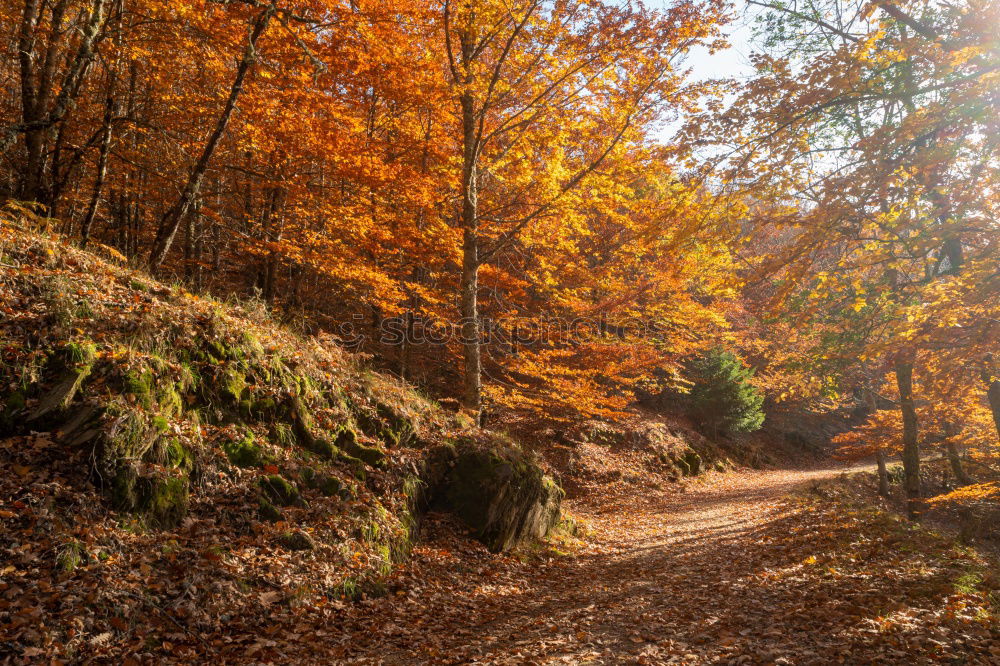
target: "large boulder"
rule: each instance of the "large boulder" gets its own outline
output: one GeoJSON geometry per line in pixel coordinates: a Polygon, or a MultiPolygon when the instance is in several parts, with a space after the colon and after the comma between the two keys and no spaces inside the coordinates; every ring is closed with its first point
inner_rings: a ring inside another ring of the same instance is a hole
{"type": "Polygon", "coordinates": [[[544,475],[541,469],[524,454],[513,448],[492,448],[468,444],[457,448],[442,481],[443,485],[439,492],[440,497],[450,509],[473,529],[477,538],[493,552],[506,551],[524,540],[543,537],[558,523],[563,492],[552,479],[544,475]]]}

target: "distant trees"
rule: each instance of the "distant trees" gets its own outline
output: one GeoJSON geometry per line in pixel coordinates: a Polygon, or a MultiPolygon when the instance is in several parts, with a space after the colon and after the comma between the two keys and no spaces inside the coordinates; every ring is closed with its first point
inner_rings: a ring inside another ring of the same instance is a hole
{"type": "Polygon", "coordinates": [[[711,121],[723,142],[737,144],[730,165],[728,184],[763,202],[754,226],[772,227],[781,241],[769,252],[753,278],[771,283],[770,307],[806,331],[822,325],[848,339],[863,331],[856,344],[811,349],[816,358],[835,357],[892,371],[879,390],[895,396],[898,424],[911,516],[920,513],[919,446],[938,437],[920,404],[928,398],[938,412],[951,412],[947,440],[974,433],[985,448],[981,425],[994,373],[985,370],[995,343],[1000,300],[996,271],[1000,258],[997,207],[1000,172],[996,161],[998,109],[996,22],[1000,14],[997,3],[956,4],[931,2],[870,3],[808,0],[792,3],[752,2],[763,7],[761,38],[767,49],[756,58],[759,75],[745,87],[741,101],[711,121]],[[916,391],[933,386],[935,393],[924,397],[916,391]],[[962,398],[973,385],[979,397],[962,398]]]}

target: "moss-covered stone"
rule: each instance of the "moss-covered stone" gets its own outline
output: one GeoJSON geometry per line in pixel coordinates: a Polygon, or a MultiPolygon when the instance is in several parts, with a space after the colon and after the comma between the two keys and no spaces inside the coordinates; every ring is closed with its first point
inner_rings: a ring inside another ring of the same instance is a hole
{"type": "Polygon", "coordinates": [[[159,434],[151,425],[148,413],[126,405],[113,404],[106,409],[111,421],[111,426],[104,437],[101,457],[109,467],[115,467],[121,460],[142,460],[155,442],[159,434]]]}
{"type": "Polygon", "coordinates": [[[537,466],[517,451],[504,451],[502,456],[498,451],[468,447],[460,450],[446,478],[444,494],[448,504],[456,514],[475,530],[477,536],[493,553],[509,549],[525,538],[544,536],[559,520],[562,491],[552,480],[545,476],[537,466]]]}
{"type": "Polygon", "coordinates": [[[242,398],[247,385],[246,376],[235,367],[229,364],[221,373],[217,379],[218,389],[219,396],[226,402],[233,405],[238,405],[242,398]]]}
{"type": "Polygon", "coordinates": [[[248,468],[260,467],[267,463],[270,459],[256,442],[254,435],[251,431],[244,431],[239,438],[224,441],[220,444],[230,463],[239,467],[248,468]]]}
{"type": "Polygon", "coordinates": [[[315,486],[323,495],[328,497],[335,496],[339,496],[345,488],[344,484],[340,480],[335,477],[324,475],[319,475],[315,480],[315,486]]]}
{"type": "Polygon", "coordinates": [[[126,372],[122,378],[123,386],[123,393],[134,396],[135,400],[146,409],[151,409],[154,401],[153,399],[154,379],[153,373],[147,368],[141,368],[137,369],[131,369],[126,372]]]}
{"type": "Polygon", "coordinates": [[[5,433],[14,431],[16,426],[22,422],[22,414],[26,407],[26,396],[24,392],[19,390],[14,390],[6,398],[3,405],[3,409],[0,409],[0,437],[5,433]]]}
{"type": "Polygon", "coordinates": [[[299,506],[304,504],[297,488],[294,484],[278,474],[272,474],[260,478],[258,483],[261,490],[270,501],[279,506],[299,506]]]}
{"type": "Polygon", "coordinates": [[[258,500],[258,516],[263,520],[273,523],[283,521],[285,518],[281,511],[275,507],[272,503],[265,498],[261,497],[258,500]]]}
{"type": "Polygon", "coordinates": [[[186,515],[189,497],[188,480],[183,476],[141,476],[132,465],[126,465],[119,468],[113,480],[111,491],[113,505],[117,510],[140,515],[149,526],[164,528],[176,526],[186,515]]]}
{"type": "Polygon", "coordinates": [[[59,377],[51,390],[42,397],[38,406],[29,418],[32,422],[47,415],[58,413],[68,408],[79,390],[92,371],[96,358],[97,349],[93,343],[85,342],[81,343],[70,342],[61,350],[53,364],[55,370],[59,377]]]}
{"type": "Polygon", "coordinates": [[[312,550],[315,549],[315,541],[307,534],[300,530],[296,530],[283,533],[278,538],[278,543],[283,547],[289,550],[298,551],[312,550]]]}
{"type": "Polygon", "coordinates": [[[377,448],[365,446],[358,441],[356,432],[352,429],[348,427],[342,427],[338,433],[336,442],[336,446],[351,457],[358,459],[373,467],[382,468],[386,466],[386,454],[377,448]]]}
{"type": "Polygon", "coordinates": [[[387,446],[394,447],[409,446],[417,440],[415,427],[412,419],[397,408],[384,402],[375,401],[373,405],[359,405],[355,403],[350,404],[351,411],[357,424],[364,433],[382,440],[387,446]]]}
{"type": "Polygon", "coordinates": [[[700,455],[692,449],[688,449],[680,460],[684,463],[684,467],[686,470],[686,475],[695,476],[699,474],[703,471],[702,466],[702,459],[700,455]]]}
{"type": "Polygon", "coordinates": [[[156,406],[160,414],[168,418],[173,418],[181,415],[183,411],[183,400],[175,382],[164,381],[154,390],[156,406]]]}
{"type": "Polygon", "coordinates": [[[258,338],[248,331],[244,331],[240,337],[240,344],[246,357],[251,359],[258,360],[263,359],[265,355],[265,351],[258,338]]]}

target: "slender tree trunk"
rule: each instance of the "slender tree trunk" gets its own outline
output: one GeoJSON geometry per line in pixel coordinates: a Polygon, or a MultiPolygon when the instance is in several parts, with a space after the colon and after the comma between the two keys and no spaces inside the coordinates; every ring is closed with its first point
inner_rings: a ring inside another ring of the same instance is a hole
{"type": "Polygon", "coordinates": [[[214,129],[204,147],[201,155],[190,173],[186,184],[179,198],[164,214],[160,221],[159,228],[147,261],[149,268],[155,271],[164,261],[182,220],[198,197],[207,168],[214,153],[225,132],[243,88],[243,84],[257,57],[256,44],[267,27],[275,11],[275,6],[271,3],[257,18],[253,24],[248,43],[238,67],[227,101],[214,129]]]}
{"type": "Polygon", "coordinates": [[[913,396],[912,380],[913,366],[911,360],[900,354],[895,361],[895,372],[899,395],[899,404],[903,422],[903,444],[902,459],[904,470],[904,487],[906,494],[908,515],[912,520],[919,516],[921,490],[920,485],[920,457],[918,437],[918,425],[913,396]]]}
{"type": "Polygon", "coordinates": [[[463,259],[461,279],[461,290],[462,340],[464,360],[464,385],[463,404],[478,417],[481,411],[481,368],[480,327],[478,307],[478,278],[479,262],[477,166],[476,120],[472,93],[466,92],[461,96],[463,139],[462,213],[461,218],[463,233],[463,259]]]}
{"type": "Polygon", "coordinates": [[[106,16],[106,0],[93,0],[87,13],[82,15],[83,23],[71,32],[80,36],[76,52],[66,61],[68,66],[65,74],[59,82],[54,81],[56,68],[60,60],[60,35],[70,33],[62,23],[68,3],[62,0],[51,5],[51,34],[48,49],[42,54],[35,46],[43,13],[48,5],[37,0],[25,0],[18,37],[18,54],[20,70],[22,121],[19,125],[8,129],[0,143],[3,149],[16,134],[23,133],[26,152],[20,196],[26,199],[42,202],[47,208],[50,204],[51,185],[47,178],[46,147],[52,126],[64,121],[78,94],[96,55],[96,47],[102,37],[106,16]]]}
{"type": "Polygon", "coordinates": [[[92,227],[102,194],[107,172],[107,165],[112,135],[112,121],[114,113],[114,78],[112,74],[106,103],[103,128],[94,185],[89,205],[81,225],[81,247],[86,247],[89,241],[92,227]]]}
{"type": "Polygon", "coordinates": [[[400,360],[399,369],[400,378],[408,381],[410,373],[412,340],[414,331],[414,317],[412,309],[414,305],[415,298],[411,296],[410,303],[410,308],[403,314],[403,338],[401,344],[400,360]]]}
{"type": "Polygon", "coordinates": [[[981,376],[983,381],[986,385],[988,403],[991,411],[998,436],[998,443],[1000,443],[1000,371],[998,371],[995,358],[992,354],[987,354],[985,358],[985,366],[981,376]]]}
{"type": "Polygon", "coordinates": [[[890,496],[890,487],[886,464],[886,460],[884,451],[880,445],[875,450],[875,457],[876,461],[879,487],[878,492],[880,496],[887,498],[890,496]]]}
{"type": "Polygon", "coordinates": [[[965,471],[957,448],[953,440],[950,437],[946,442],[946,452],[952,471],[960,485],[968,485],[972,483],[971,479],[965,471]]]}

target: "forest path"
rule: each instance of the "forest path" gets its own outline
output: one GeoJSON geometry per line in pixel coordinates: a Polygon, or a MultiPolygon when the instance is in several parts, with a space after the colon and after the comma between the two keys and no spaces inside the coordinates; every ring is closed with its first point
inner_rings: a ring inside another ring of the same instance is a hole
{"type": "Polygon", "coordinates": [[[586,522],[590,536],[572,555],[530,561],[492,555],[455,533],[456,527],[444,516],[432,516],[407,577],[390,597],[365,602],[361,613],[349,613],[332,653],[339,660],[360,663],[639,663],[742,664],[923,663],[918,655],[947,662],[952,656],[984,654],[961,663],[998,663],[985,651],[996,645],[988,632],[941,615],[954,572],[936,568],[916,550],[914,563],[893,558],[883,566],[883,548],[900,542],[891,519],[843,514],[831,504],[790,499],[790,490],[845,472],[844,468],[730,473],[697,480],[685,489],[672,488],[568,502],[568,509],[586,522]]]}

